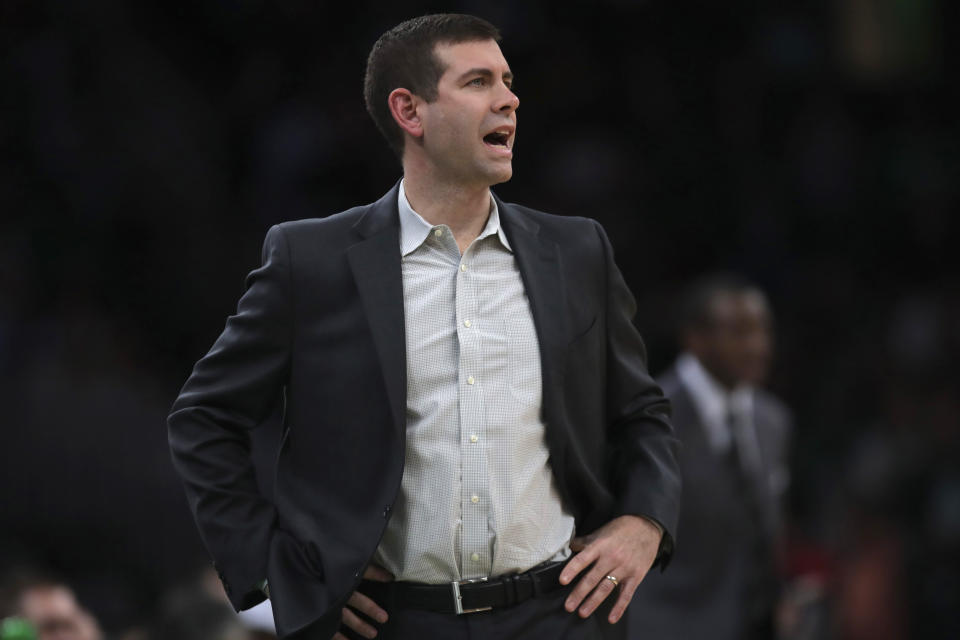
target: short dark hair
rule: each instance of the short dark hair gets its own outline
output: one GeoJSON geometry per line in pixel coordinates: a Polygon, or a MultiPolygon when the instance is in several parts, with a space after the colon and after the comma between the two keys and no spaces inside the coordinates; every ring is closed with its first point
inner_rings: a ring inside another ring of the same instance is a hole
{"type": "Polygon", "coordinates": [[[375,43],[368,57],[364,83],[364,97],[367,110],[393,150],[402,158],[403,146],[403,132],[392,117],[387,101],[389,94],[396,88],[405,88],[429,102],[437,98],[437,83],[445,70],[434,51],[436,44],[452,44],[492,39],[499,42],[500,36],[498,29],[483,19],[467,14],[432,14],[411,19],[401,23],[383,34],[375,43]]]}
{"type": "Polygon", "coordinates": [[[679,328],[681,336],[692,330],[703,330],[708,329],[712,326],[713,320],[711,309],[712,302],[717,295],[724,294],[732,294],[736,295],[751,292],[762,292],[759,286],[737,273],[719,272],[703,276],[691,283],[684,293],[681,300],[679,318],[679,328]]]}

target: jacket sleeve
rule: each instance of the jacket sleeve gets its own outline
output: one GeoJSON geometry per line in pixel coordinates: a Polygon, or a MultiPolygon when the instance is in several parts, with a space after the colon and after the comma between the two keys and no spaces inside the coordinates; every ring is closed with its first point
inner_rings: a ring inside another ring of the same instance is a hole
{"type": "Polygon", "coordinates": [[[289,370],[293,319],[289,250],[282,227],[274,226],[267,234],[262,251],[262,266],[248,274],[245,292],[212,348],[195,366],[168,416],[168,434],[173,462],[185,486],[187,497],[202,537],[234,607],[239,610],[253,606],[265,598],[258,586],[267,575],[268,550],[277,515],[273,504],[259,493],[251,459],[249,430],[262,423],[280,397],[289,370]]]}
{"type": "Polygon", "coordinates": [[[645,517],[662,525],[664,533],[655,565],[665,567],[672,555],[679,511],[681,481],[677,457],[680,445],[670,422],[670,403],[648,372],[646,350],[640,335],[633,322],[636,311],[636,303],[613,259],[613,252],[608,237],[599,223],[595,223],[605,253],[607,322],[607,421],[614,490],[616,495],[615,516],[630,514],[645,517]]]}

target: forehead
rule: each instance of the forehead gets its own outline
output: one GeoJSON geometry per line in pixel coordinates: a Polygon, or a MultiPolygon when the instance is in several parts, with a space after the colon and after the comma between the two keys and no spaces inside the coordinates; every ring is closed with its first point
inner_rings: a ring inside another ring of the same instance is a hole
{"type": "Polygon", "coordinates": [[[764,295],[755,289],[737,292],[725,291],[717,292],[712,296],[709,307],[710,313],[713,319],[720,322],[729,321],[751,320],[766,321],[769,316],[769,309],[764,295]]]}
{"type": "Polygon", "coordinates": [[[457,75],[471,69],[487,69],[498,74],[510,72],[509,67],[497,42],[491,39],[489,40],[473,41],[454,43],[437,43],[433,51],[444,67],[444,75],[457,75]]]}

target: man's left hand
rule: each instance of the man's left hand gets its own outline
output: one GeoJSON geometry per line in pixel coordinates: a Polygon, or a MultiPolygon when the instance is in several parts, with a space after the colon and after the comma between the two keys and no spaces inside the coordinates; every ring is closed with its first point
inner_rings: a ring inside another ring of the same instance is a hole
{"type": "Polygon", "coordinates": [[[567,585],[585,569],[593,565],[581,578],[565,602],[566,611],[572,612],[579,607],[579,615],[584,618],[590,616],[597,608],[618,586],[606,576],[615,577],[620,587],[619,596],[607,619],[612,625],[620,619],[632,599],[633,593],[651,567],[657,555],[662,535],[659,529],[647,519],[631,515],[625,515],[614,519],[588,536],[574,538],[570,547],[576,553],[564,568],[559,579],[562,584],[567,585]]]}

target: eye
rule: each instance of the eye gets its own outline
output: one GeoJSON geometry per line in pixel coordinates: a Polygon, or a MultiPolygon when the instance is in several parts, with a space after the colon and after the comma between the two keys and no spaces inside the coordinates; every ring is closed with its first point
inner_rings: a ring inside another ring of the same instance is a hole
{"type": "Polygon", "coordinates": [[[478,77],[469,81],[468,85],[479,87],[485,86],[486,82],[486,79],[482,77],[478,77]]]}

